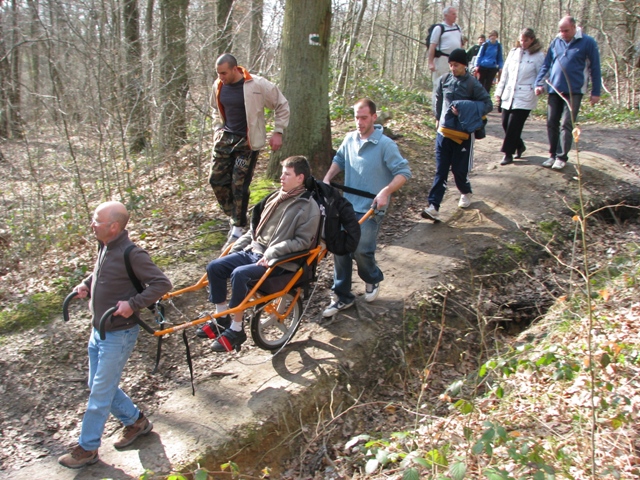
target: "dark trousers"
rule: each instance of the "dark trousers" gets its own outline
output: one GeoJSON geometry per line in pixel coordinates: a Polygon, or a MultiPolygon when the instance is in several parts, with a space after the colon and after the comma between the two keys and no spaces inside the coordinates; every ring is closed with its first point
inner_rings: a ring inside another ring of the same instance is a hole
{"type": "Polygon", "coordinates": [[[460,144],[438,133],[436,140],[436,173],[434,179],[433,184],[428,196],[428,202],[439,210],[447,185],[449,170],[453,173],[456,186],[462,195],[472,193],[468,175],[470,168],[470,164],[473,157],[473,139],[469,138],[460,144]]]}
{"type": "Polygon", "coordinates": [[[549,156],[565,161],[568,161],[568,154],[572,145],[572,131],[574,127],[574,123],[577,117],[583,95],[581,94],[562,94],[562,97],[555,93],[551,93],[548,97],[547,128],[549,143],[549,156]],[[571,105],[571,111],[569,108],[564,99],[567,99],[571,105]]]}
{"type": "Polygon", "coordinates": [[[502,145],[501,152],[509,155],[513,155],[517,149],[524,150],[524,143],[521,138],[524,125],[530,113],[530,110],[516,109],[509,110],[503,109],[502,112],[502,126],[505,133],[505,137],[502,145]]]}
{"type": "Polygon", "coordinates": [[[231,220],[231,225],[243,227],[247,226],[247,212],[249,201],[250,187],[259,151],[251,151],[246,137],[219,130],[214,136],[213,159],[210,171],[209,181],[218,202],[223,211],[231,220]]]}
{"type": "Polygon", "coordinates": [[[479,73],[479,81],[489,94],[494,80],[498,71],[498,68],[491,68],[479,67],[478,71],[479,73]]]}

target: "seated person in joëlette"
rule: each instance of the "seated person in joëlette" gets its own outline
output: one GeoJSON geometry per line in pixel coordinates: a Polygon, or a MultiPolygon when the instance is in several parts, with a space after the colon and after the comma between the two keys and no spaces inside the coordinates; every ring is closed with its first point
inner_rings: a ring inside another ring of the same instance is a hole
{"type": "MultiPolygon", "coordinates": [[[[280,177],[281,189],[267,196],[254,207],[249,230],[234,243],[230,253],[209,263],[206,269],[209,283],[209,299],[216,307],[216,314],[238,306],[245,298],[249,292],[251,283],[261,278],[268,268],[269,261],[293,253],[307,250],[315,246],[321,217],[319,206],[305,186],[305,180],[311,176],[310,166],[305,156],[293,156],[281,161],[282,173],[280,177]],[[227,279],[231,280],[231,297],[227,305],[227,279]]],[[[212,350],[218,352],[228,352],[234,349],[238,350],[247,338],[243,325],[243,312],[238,312],[208,322],[197,330],[196,335],[202,338],[213,338],[212,350]]],[[[282,271],[298,269],[298,265],[293,263],[278,266],[282,271]]]]}

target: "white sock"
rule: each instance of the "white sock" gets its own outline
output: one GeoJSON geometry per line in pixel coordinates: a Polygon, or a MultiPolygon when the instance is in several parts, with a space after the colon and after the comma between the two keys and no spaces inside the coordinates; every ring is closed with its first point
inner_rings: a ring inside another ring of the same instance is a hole
{"type": "Polygon", "coordinates": [[[243,323],[242,321],[236,322],[238,321],[232,321],[230,328],[235,331],[238,332],[242,331],[243,329],[243,323]]]}
{"type": "Polygon", "coordinates": [[[232,236],[238,237],[242,236],[243,232],[243,227],[237,226],[233,226],[232,229],[232,236]]]}
{"type": "Polygon", "coordinates": [[[226,303],[221,303],[223,304],[216,304],[216,313],[221,313],[229,309],[226,303]]]}

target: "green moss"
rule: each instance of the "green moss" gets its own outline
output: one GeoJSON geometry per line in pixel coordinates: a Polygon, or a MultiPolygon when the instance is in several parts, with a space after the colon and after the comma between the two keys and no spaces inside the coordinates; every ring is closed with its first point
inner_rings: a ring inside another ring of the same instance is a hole
{"type": "Polygon", "coordinates": [[[0,312],[0,334],[6,334],[19,331],[48,323],[53,317],[61,312],[61,306],[64,299],[63,295],[59,292],[44,292],[31,295],[14,307],[0,312]]]}
{"type": "Polygon", "coordinates": [[[250,200],[250,204],[254,205],[257,203],[270,193],[279,188],[279,184],[268,178],[263,177],[261,178],[255,178],[251,185],[250,200]]]}

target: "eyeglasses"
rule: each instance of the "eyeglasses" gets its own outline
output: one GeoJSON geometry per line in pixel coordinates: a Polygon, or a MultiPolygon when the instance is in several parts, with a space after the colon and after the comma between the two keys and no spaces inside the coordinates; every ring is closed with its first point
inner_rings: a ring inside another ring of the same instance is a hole
{"type": "Polygon", "coordinates": [[[103,225],[109,225],[115,222],[110,221],[112,222],[99,222],[94,219],[92,219],[91,224],[94,225],[98,226],[103,225]]]}

